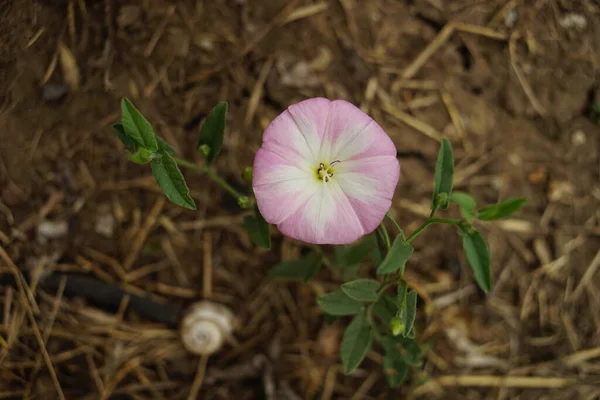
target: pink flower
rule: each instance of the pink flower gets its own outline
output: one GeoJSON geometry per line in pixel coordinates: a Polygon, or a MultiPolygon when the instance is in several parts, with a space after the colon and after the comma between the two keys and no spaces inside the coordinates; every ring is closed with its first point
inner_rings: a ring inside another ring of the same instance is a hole
{"type": "Polygon", "coordinates": [[[391,201],[399,178],[400,168],[396,156],[396,149],[390,138],[375,121],[352,104],[342,100],[330,101],[323,98],[312,98],[291,106],[270,123],[263,136],[263,143],[256,155],[254,163],[253,187],[259,209],[266,221],[277,226],[284,235],[310,243],[323,244],[344,244],[351,243],[376,229],[391,206],[391,201]]]}

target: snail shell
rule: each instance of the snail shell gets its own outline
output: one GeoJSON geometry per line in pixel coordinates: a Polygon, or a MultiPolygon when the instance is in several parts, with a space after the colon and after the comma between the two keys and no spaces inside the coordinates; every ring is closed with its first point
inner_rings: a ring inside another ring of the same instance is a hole
{"type": "Polygon", "coordinates": [[[222,346],[228,337],[232,334],[236,320],[234,315],[228,308],[223,305],[207,301],[202,301],[193,304],[188,310],[182,320],[180,329],[181,339],[185,348],[190,352],[199,355],[209,355],[218,351],[222,346]]]}

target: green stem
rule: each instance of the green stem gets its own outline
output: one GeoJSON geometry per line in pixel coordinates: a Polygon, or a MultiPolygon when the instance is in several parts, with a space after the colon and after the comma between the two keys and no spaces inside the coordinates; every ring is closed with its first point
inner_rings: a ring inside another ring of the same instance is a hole
{"type": "Polygon", "coordinates": [[[433,224],[444,224],[459,225],[460,221],[455,219],[437,218],[431,218],[426,221],[406,239],[406,242],[409,243],[414,239],[424,230],[429,226],[433,224]]]}
{"type": "Polygon", "coordinates": [[[390,250],[391,246],[391,244],[389,236],[387,230],[383,224],[380,224],[377,229],[377,230],[381,237],[384,243],[386,250],[385,256],[386,254],[386,257],[390,250]]]}
{"type": "Polygon", "coordinates": [[[173,157],[179,166],[194,170],[208,175],[211,179],[217,183],[227,191],[239,201],[241,197],[244,198],[248,196],[246,196],[240,193],[227,182],[222,178],[211,168],[207,166],[198,165],[176,157],[173,157]]]}
{"type": "Polygon", "coordinates": [[[399,232],[399,233],[404,241],[405,240],[404,233],[402,229],[389,211],[386,214],[386,216],[393,224],[399,232]]]}
{"type": "Polygon", "coordinates": [[[429,219],[433,219],[433,218],[438,210],[439,208],[439,204],[434,204],[434,205],[429,216],[429,219]]]}
{"type": "Polygon", "coordinates": [[[367,319],[373,330],[373,333],[375,337],[375,339],[379,341],[381,339],[382,335],[373,316],[373,303],[367,307],[366,314],[367,312],[367,319]]]}

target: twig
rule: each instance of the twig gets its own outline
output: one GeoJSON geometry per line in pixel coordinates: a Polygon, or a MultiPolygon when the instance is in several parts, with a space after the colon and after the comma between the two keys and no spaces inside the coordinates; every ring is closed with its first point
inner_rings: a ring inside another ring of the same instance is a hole
{"type": "Polygon", "coordinates": [[[577,383],[575,379],[567,378],[540,377],[530,376],[504,376],[482,375],[465,375],[463,376],[441,376],[436,381],[439,385],[444,386],[482,387],[501,387],[524,388],[563,388],[577,383]]]}
{"type": "Polygon", "coordinates": [[[274,61],[274,57],[271,56],[263,65],[260,71],[259,76],[255,84],[250,98],[248,104],[246,115],[244,121],[244,125],[247,129],[249,127],[256,112],[258,106],[263,92],[263,88],[274,61]]]}
{"type": "Polygon", "coordinates": [[[525,76],[520,68],[517,64],[516,44],[517,36],[513,35],[509,41],[509,54],[511,65],[527,97],[538,114],[543,117],[547,116],[547,112],[543,105],[538,100],[525,76]]]}
{"type": "Polygon", "coordinates": [[[204,231],[203,252],[203,296],[206,300],[212,297],[212,277],[213,273],[212,254],[212,236],[209,230],[204,231]]]}
{"type": "Polygon", "coordinates": [[[154,225],[165,203],[165,196],[159,196],[140,230],[134,239],[130,252],[127,256],[123,265],[125,271],[129,270],[133,265],[141,248],[145,241],[150,230],[154,225]]]}
{"type": "Polygon", "coordinates": [[[151,39],[148,43],[145,49],[144,54],[145,57],[150,57],[156,45],[162,36],[165,30],[167,24],[174,13],[176,8],[176,5],[170,5],[167,10],[160,24],[154,33],[151,39]]]}
{"type": "Polygon", "coordinates": [[[202,385],[209,357],[208,355],[203,355],[200,359],[195,377],[191,387],[190,392],[187,398],[189,400],[193,400],[197,399],[198,394],[202,385]]]}
{"type": "Polygon", "coordinates": [[[429,59],[448,39],[456,29],[452,23],[447,23],[438,34],[405,69],[401,76],[404,79],[409,79],[416,75],[421,68],[429,59]]]}
{"type": "Polygon", "coordinates": [[[583,291],[585,287],[591,283],[593,277],[600,268],[600,249],[596,254],[594,258],[586,270],[582,278],[572,294],[569,298],[569,300],[576,300],[580,296],[583,291]]]}
{"type": "Polygon", "coordinates": [[[15,279],[18,289],[20,298],[22,302],[32,326],[34,334],[43,356],[47,367],[58,395],[61,400],[66,400],[56,373],[52,364],[52,362],[46,348],[29,301],[25,291],[23,282],[21,281],[21,277],[18,269],[4,249],[4,248],[0,246],[0,256],[8,265],[15,279]]]}

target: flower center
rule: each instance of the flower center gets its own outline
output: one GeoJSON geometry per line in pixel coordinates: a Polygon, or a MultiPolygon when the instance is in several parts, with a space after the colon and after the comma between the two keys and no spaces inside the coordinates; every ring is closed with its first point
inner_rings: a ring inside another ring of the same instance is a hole
{"type": "Polygon", "coordinates": [[[316,171],[317,173],[317,179],[323,181],[323,183],[328,183],[334,175],[332,167],[340,162],[339,160],[335,160],[328,164],[322,163],[319,164],[319,166],[316,171]]]}

